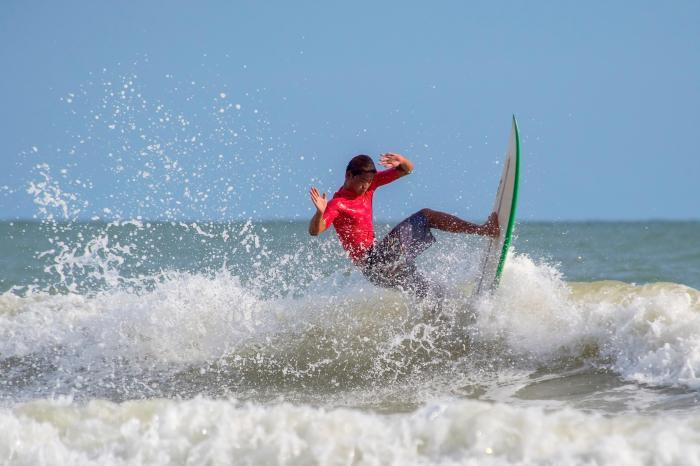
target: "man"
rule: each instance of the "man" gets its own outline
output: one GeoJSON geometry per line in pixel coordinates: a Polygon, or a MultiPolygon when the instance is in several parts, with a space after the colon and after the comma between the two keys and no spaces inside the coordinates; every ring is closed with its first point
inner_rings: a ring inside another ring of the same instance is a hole
{"type": "Polygon", "coordinates": [[[499,232],[497,216],[493,213],[485,224],[479,225],[468,222],[449,214],[428,209],[422,209],[401,222],[380,241],[375,242],[372,214],[373,195],[377,188],[413,172],[413,162],[398,154],[388,153],[380,156],[380,162],[387,170],[377,172],[373,161],[368,155],[359,155],[351,159],[347,166],[344,183],[330,201],[313,186],[309,192],[316,211],[309,224],[309,233],[314,237],[333,225],[341,243],[353,262],[373,284],[384,287],[391,287],[410,292],[422,298],[432,291],[439,297],[443,294],[438,286],[432,284],[416,270],[415,258],[435,241],[431,228],[450,232],[497,236],[499,232]]]}

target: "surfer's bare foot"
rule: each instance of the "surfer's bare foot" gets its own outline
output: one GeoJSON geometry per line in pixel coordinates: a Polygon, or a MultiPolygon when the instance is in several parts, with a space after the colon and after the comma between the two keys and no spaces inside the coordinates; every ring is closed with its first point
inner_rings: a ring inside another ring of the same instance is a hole
{"type": "Polygon", "coordinates": [[[497,213],[493,212],[488,218],[486,223],[482,225],[482,234],[486,236],[497,237],[500,233],[500,228],[497,213]]]}

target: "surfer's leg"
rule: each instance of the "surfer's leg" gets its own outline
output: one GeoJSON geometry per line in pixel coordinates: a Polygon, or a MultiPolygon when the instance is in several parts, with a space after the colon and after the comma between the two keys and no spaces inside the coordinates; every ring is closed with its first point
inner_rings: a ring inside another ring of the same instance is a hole
{"type": "Polygon", "coordinates": [[[497,215],[493,212],[489,217],[487,222],[481,225],[468,222],[450,214],[425,208],[420,211],[427,220],[429,228],[435,228],[444,231],[456,233],[465,233],[482,235],[487,236],[498,236],[499,230],[497,215]]]}
{"type": "Polygon", "coordinates": [[[402,277],[401,289],[408,292],[420,300],[422,308],[426,311],[428,311],[430,316],[435,317],[439,316],[443,309],[445,298],[445,293],[443,287],[438,283],[430,280],[419,272],[413,267],[407,274],[402,277]]]}
{"type": "Polygon", "coordinates": [[[413,262],[415,258],[431,246],[436,241],[431,231],[429,221],[422,211],[415,213],[401,222],[392,229],[382,241],[382,243],[386,243],[392,247],[399,259],[404,261],[413,262]]]}
{"type": "Polygon", "coordinates": [[[405,292],[407,292],[422,300],[428,299],[438,305],[440,305],[445,296],[444,290],[440,284],[429,279],[417,270],[415,263],[409,262],[400,265],[391,271],[391,286],[405,292]]]}
{"type": "Polygon", "coordinates": [[[417,271],[416,265],[412,262],[401,261],[388,263],[374,262],[368,263],[361,267],[361,271],[370,282],[377,286],[396,289],[402,292],[406,292],[415,296],[421,299],[425,299],[428,295],[435,296],[442,296],[443,294],[440,286],[431,282],[417,271]]]}
{"type": "Polygon", "coordinates": [[[415,262],[417,256],[430,247],[435,241],[430,228],[428,220],[422,212],[417,212],[398,224],[372,250],[371,257],[373,264],[382,264],[375,268],[375,272],[380,270],[381,279],[375,278],[376,282],[383,282],[383,285],[393,287],[409,293],[421,299],[427,299],[440,303],[444,296],[444,292],[439,284],[433,282],[418,272],[415,262]]]}
{"type": "Polygon", "coordinates": [[[442,301],[445,297],[445,293],[442,286],[438,283],[432,281],[416,271],[405,279],[406,283],[406,288],[411,291],[418,297],[424,299],[429,297],[436,302],[442,301]]]}

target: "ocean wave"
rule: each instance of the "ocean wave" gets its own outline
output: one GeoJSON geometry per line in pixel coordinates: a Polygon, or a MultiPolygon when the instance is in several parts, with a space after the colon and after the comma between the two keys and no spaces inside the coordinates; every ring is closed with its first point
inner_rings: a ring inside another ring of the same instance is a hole
{"type": "MultiPolygon", "coordinates": [[[[357,275],[332,277],[300,298],[265,299],[240,283],[236,277],[224,271],[211,275],[183,273],[165,274],[152,289],[138,291],[114,289],[92,295],[31,293],[20,296],[11,291],[0,295],[0,353],[4,366],[13,369],[19,383],[31,374],[45,370],[61,377],[62,383],[75,386],[76,376],[91,380],[107,377],[113,379],[146,372],[168,373],[170,382],[194,384],[186,392],[197,393],[197,373],[223,373],[227,385],[234,389],[242,379],[254,385],[307,385],[350,386],[399,380],[407,376],[454,369],[455,361],[467,361],[460,367],[517,367],[526,371],[559,366],[562,361],[614,371],[626,380],[660,386],[700,387],[700,292],[682,285],[666,283],[637,285],[615,282],[567,283],[554,266],[535,263],[529,256],[513,254],[499,289],[492,295],[469,305],[469,287],[455,286],[439,318],[432,315],[433,308],[394,291],[370,287],[357,275]],[[467,316],[475,318],[461,326],[467,316]]],[[[151,390],[138,396],[166,395],[163,391],[151,390]]]]}
{"type": "Polygon", "coordinates": [[[0,456],[7,465],[20,464],[128,465],[135,464],[263,464],[310,465],[364,464],[441,465],[525,464],[607,464],[626,465],[649,464],[700,464],[700,426],[696,418],[666,415],[653,417],[637,415],[610,417],[567,409],[548,411],[535,407],[524,408],[470,400],[456,401],[434,401],[411,413],[386,416],[369,411],[298,406],[285,403],[267,405],[198,398],[186,401],[164,400],[135,401],[118,404],[95,399],[84,405],[69,401],[38,401],[0,410],[0,456]]]}
{"type": "Polygon", "coordinates": [[[493,296],[479,303],[477,327],[485,338],[501,338],[512,351],[529,355],[542,364],[565,357],[584,356],[599,366],[610,368],[624,378],[646,384],[665,386],[684,386],[696,389],[700,384],[700,292],[687,286],[671,283],[655,283],[639,285],[613,281],[602,281],[583,283],[566,283],[555,267],[544,264],[536,264],[528,256],[514,255],[510,260],[501,286],[493,296]]]}

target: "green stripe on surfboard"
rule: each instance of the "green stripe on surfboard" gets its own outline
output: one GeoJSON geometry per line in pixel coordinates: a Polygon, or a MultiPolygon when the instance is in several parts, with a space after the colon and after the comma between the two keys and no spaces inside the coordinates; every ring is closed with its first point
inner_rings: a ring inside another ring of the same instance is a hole
{"type": "Polygon", "coordinates": [[[496,273],[495,284],[497,286],[500,280],[511,241],[512,234],[514,227],[517,204],[519,180],[520,150],[519,135],[517,123],[514,114],[513,116],[513,124],[515,132],[516,159],[513,194],[510,214],[503,245],[496,273]]]}

